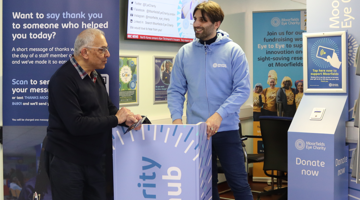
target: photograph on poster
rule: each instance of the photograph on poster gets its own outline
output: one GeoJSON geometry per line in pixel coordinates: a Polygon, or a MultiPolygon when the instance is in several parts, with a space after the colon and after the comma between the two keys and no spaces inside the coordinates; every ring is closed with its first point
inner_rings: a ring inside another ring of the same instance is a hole
{"type": "Polygon", "coordinates": [[[346,36],[347,34],[344,30],[339,32],[335,32],[313,33],[303,34],[304,48],[304,93],[346,93],[347,91],[346,75],[347,65],[347,53],[346,49],[347,47],[346,36]]]}
{"type": "Polygon", "coordinates": [[[170,79],[173,66],[173,61],[174,57],[155,56],[154,59],[154,69],[155,75],[154,73],[155,81],[155,89],[154,87],[155,94],[154,103],[166,103],[167,101],[167,90],[169,86],[171,79],[170,79]]]}
{"type": "Polygon", "coordinates": [[[138,56],[121,56],[120,54],[119,75],[119,105],[123,106],[126,105],[138,105],[139,103],[138,101],[139,97],[138,76],[138,56]]]}

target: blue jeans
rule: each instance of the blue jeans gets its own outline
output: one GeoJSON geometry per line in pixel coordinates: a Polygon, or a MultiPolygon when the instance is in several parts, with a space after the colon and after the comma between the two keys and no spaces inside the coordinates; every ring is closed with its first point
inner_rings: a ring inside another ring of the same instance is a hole
{"type": "Polygon", "coordinates": [[[228,184],[233,192],[236,200],[253,200],[253,198],[249,184],[248,185],[247,174],[245,167],[244,156],[240,137],[238,129],[231,131],[227,131],[219,132],[212,136],[212,174],[213,200],[220,200],[217,187],[218,178],[217,177],[217,158],[219,158],[221,164],[228,184]]]}

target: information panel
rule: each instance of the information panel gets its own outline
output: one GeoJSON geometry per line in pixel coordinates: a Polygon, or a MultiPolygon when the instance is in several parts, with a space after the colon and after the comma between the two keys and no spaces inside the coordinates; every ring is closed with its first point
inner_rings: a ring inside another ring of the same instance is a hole
{"type": "Polygon", "coordinates": [[[304,46],[304,80],[305,78],[304,87],[304,93],[346,93],[347,91],[346,77],[347,67],[347,49],[346,34],[345,30],[340,32],[312,33],[303,34],[304,46]]]}
{"type": "MultiPolygon", "coordinates": [[[[54,1],[39,0],[27,1],[22,0],[20,1],[4,1],[3,4],[3,78],[3,122],[5,126],[46,126],[48,118],[48,86],[51,75],[63,64],[68,60],[73,51],[74,42],[77,35],[83,30],[89,28],[98,28],[104,31],[108,43],[111,55],[119,55],[118,44],[119,38],[119,25],[118,21],[119,17],[119,3],[115,4],[111,0],[101,1],[79,1],[68,3],[61,1],[52,2],[54,1]]],[[[119,89],[111,86],[118,86],[118,69],[119,61],[117,56],[111,56],[108,60],[105,70],[98,71],[101,73],[109,74],[110,95],[113,102],[118,102],[119,97],[117,90],[119,89]]]]}
{"type": "MultiPolygon", "coordinates": [[[[260,116],[273,116],[282,115],[285,111],[288,117],[293,117],[294,112],[288,110],[294,110],[294,104],[298,108],[303,96],[303,42],[302,35],[306,30],[306,10],[299,10],[297,11],[265,12],[259,12],[253,13],[253,89],[253,135],[261,135],[259,119],[260,116]],[[280,107],[276,102],[277,95],[282,98],[278,99],[282,102],[289,102],[290,106],[286,106],[286,109],[278,110],[280,107]]],[[[252,180],[262,180],[265,175],[263,169],[263,163],[255,163],[253,166],[254,175],[252,180]]],[[[262,142],[257,139],[253,139],[254,153],[260,152],[262,148],[262,142]]]]}

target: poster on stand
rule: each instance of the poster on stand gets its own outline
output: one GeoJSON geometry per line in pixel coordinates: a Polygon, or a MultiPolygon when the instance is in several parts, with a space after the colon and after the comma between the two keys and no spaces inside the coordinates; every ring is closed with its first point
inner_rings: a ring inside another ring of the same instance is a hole
{"type": "MultiPolygon", "coordinates": [[[[253,104],[253,135],[261,135],[259,116],[282,116],[293,117],[301,101],[303,94],[303,43],[302,35],[306,30],[306,10],[299,10],[297,11],[265,12],[257,12],[253,13],[253,104]]],[[[255,163],[253,169],[254,173],[253,177],[254,181],[266,181],[267,176],[263,172],[263,163],[255,163]]],[[[262,143],[261,139],[253,139],[254,153],[261,152],[262,147],[262,143]]]]}
{"type": "MultiPolygon", "coordinates": [[[[40,157],[43,157],[42,144],[47,132],[49,114],[48,109],[48,88],[49,80],[56,70],[69,60],[69,56],[74,53],[74,43],[78,34],[86,28],[97,28],[104,31],[107,42],[114,44],[119,44],[119,1],[107,0],[100,1],[94,0],[67,0],[59,1],[37,0],[19,0],[15,1],[2,1],[3,10],[2,14],[3,24],[3,31],[2,35],[3,49],[2,53],[3,65],[2,87],[3,117],[3,161],[4,187],[0,199],[7,199],[14,195],[19,199],[34,199],[35,180],[44,190],[36,192],[42,196],[37,199],[51,199],[51,191],[46,173],[37,173],[45,171],[40,157]],[[10,195],[10,184],[15,176],[18,180],[21,188],[10,195]]],[[[110,56],[104,69],[98,71],[106,80],[109,86],[109,94],[113,103],[118,102],[118,68],[119,62],[117,56],[110,56]]],[[[119,55],[118,45],[110,45],[109,50],[111,55],[119,55]]],[[[113,196],[112,191],[107,191],[109,197],[113,196]]],[[[107,181],[110,186],[111,180],[107,181]]]]}
{"type": "MultiPolygon", "coordinates": [[[[69,56],[74,53],[74,43],[78,34],[85,29],[90,28],[97,28],[104,31],[107,41],[113,43],[119,40],[119,21],[118,23],[119,9],[112,8],[120,4],[107,0],[101,3],[96,1],[86,1],[80,0],[75,2],[71,1],[64,1],[51,2],[43,0],[28,1],[20,0],[18,1],[4,1],[3,24],[3,126],[48,126],[48,86],[50,78],[58,68],[69,60],[69,56]],[[95,13],[94,8],[98,8],[95,13]]],[[[107,63],[105,69],[97,71],[101,74],[109,74],[110,92],[110,97],[114,103],[118,101],[117,88],[111,86],[117,86],[118,78],[115,74],[117,74],[118,58],[112,56],[107,59],[107,63]]],[[[119,55],[119,49],[110,47],[109,50],[111,54],[119,55]]]]}
{"type": "Polygon", "coordinates": [[[120,54],[119,75],[119,105],[123,106],[126,105],[137,105],[139,104],[138,99],[139,99],[138,74],[138,56],[121,56],[120,54]]]}
{"type": "Polygon", "coordinates": [[[155,75],[154,73],[155,81],[155,97],[154,102],[155,104],[160,103],[166,103],[167,101],[167,90],[169,86],[170,82],[171,72],[173,67],[173,63],[174,57],[159,56],[155,56],[154,59],[154,69],[155,75]]]}
{"type": "Polygon", "coordinates": [[[345,31],[341,31],[337,32],[311,33],[303,34],[304,48],[304,70],[304,93],[347,93],[347,87],[346,75],[347,65],[347,35],[345,31]]]}

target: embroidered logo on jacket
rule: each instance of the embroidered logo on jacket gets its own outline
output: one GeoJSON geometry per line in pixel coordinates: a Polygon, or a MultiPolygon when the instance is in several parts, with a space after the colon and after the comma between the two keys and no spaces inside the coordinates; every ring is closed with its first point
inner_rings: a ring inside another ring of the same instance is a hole
{"type": "Polygon", "coordinates": [[[215,68],[219,67],[226,68],[227,68],[227,65],[226,64],[222,64],[214,63],[213,66],[215,68]]]}

